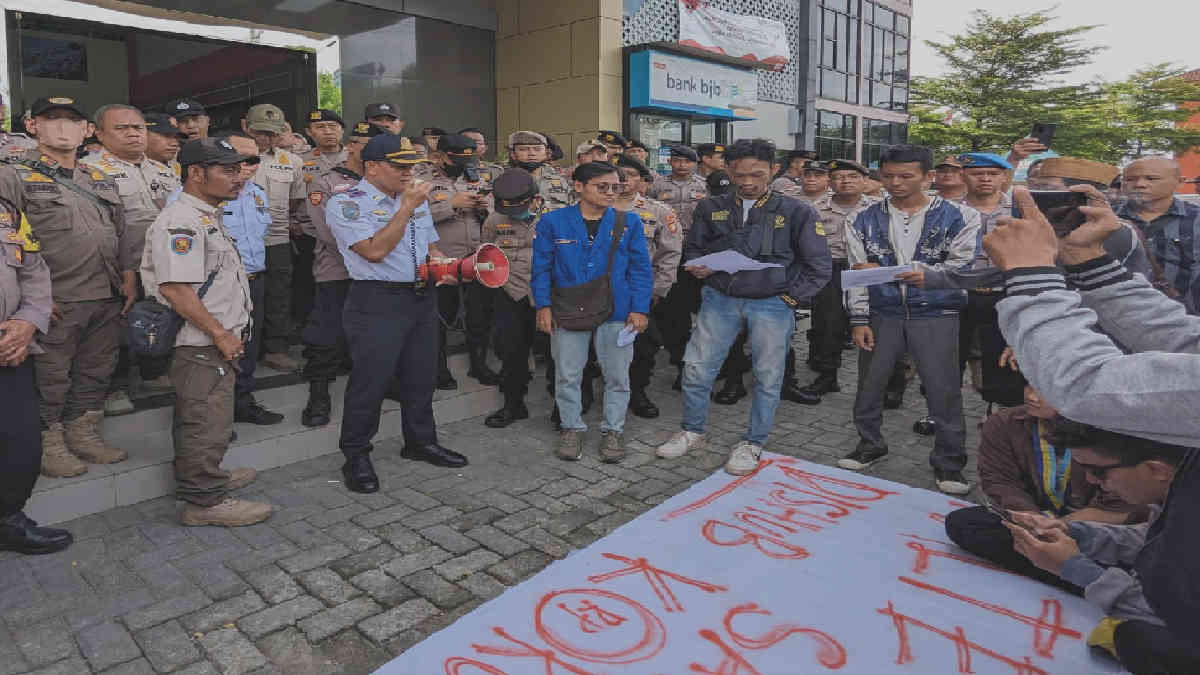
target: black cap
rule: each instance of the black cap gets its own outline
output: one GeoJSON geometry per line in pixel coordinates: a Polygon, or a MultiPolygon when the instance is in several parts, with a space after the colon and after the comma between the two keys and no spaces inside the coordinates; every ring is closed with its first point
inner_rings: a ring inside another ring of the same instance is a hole
{"type": "Polygon", "coordinates": [[[165,108],[166,113],[178,119],[190,116],[196,116],[206,114],[204,106],[195,100],[189,99],[180,99],[167,104],[165,108]]]}
{"type": "Polygon", "coordinates": [[[443,129],[436,127],[426,127],[421,130],[421,135],[426,136],[437,136],[439,137],[447,135],[447,132],[443,129]]]}
{"type": "Polygon", "coordinates": [[[624,148],[628,147],[628,141],[621,135],[613,131],[602,130],[598,132],[597,137],[600,141],[606,145],[612,145],[624,148]]]}
{"type": "Polygon", "coordinates": [[[825,173],[829,171],[827,165],[817,160],[808,160],[804,162],[802,169],[805,171],[816,171],[825,173]]]}
{"type": "Polygon", "coordinates": [[[474,139],[461,134],[445,134],[438,139],[438,150],[446,154],[454,164],[461,166],[470,166],[478,163],[477,145],[474,139]]]}
{"type": "Polygon", "coordinates": [[[869,176],[870,172],[866,167],[859,163],[852,160],[844,159],[835,159],[825,163],[830,172],[844,170],[853,170],[865,176],[869,176]]]}
{"type": "Polygon", "coordinates": [[[521,169],[508,169],[493,181],[493,193],[495,201],[495,210],[503,214],[513,216],[520,215],[528,204],[539,192],[536,184],[531,174],[521,169]]]}
{"type": "Polygon", "coordinates": [[[345,124],[341,116],[329,109],[317,109],[310,112],[307,120],[307,124],[311,124],[316,122],[329,121],[335,122],[345,128],[345,124]]]}
{"type": "Polygon", "coordinates": [[[403,136],[384,133],[372,138],[362,150],[361,156],[364,161],[383,161],[402,166],[410,166],[420,164],[422,160],[409,139],[403,136]]]}
{"type": "Polygon", "coordinates": [[[716,170],[709,174],[706,180],[707,188],[711,196],[718,196],[728,194],[731,190],[732,183],[728,173],[723,170],[716,170]]]}
{"type": "Polygon", "coordinates": [[[378,135],[390,133],[376,125],[366,121],[362,121],[357,123],[351,130],[349,135],[352,137],[365,138],[372,138],[378,135]]]}
{"type": "Polygon", "coordinates": [[[615,159],[615,166],[622,167],[633,168],[638,171],[639,175],[643,178],[647,178],[651,175],[649,169],[641,162],[634,158],[624,154],[620,154],[615,159]]]}
{"type": "Polygon", "coordinates": [[[238,152],[227,139],[210,137],[186,142],[181,147],[178,158],[179,163],[184,167],[195,164],[208,165],[227,165],[236,164],[251,158],[238,152]]]}
{"type": "Polygon", "coordinates": [[[371,103],[366,106],[363,115],[365,119],[382,116],[389,116],[399,120],[398,108],[394,105],[389,103],[371,103]]]}
{"type": "Polygon", "coordinates": [[[723,153],[725,148],[724,145],[715,143],[704,143],[698,145],[696,148],[698,156],[711,156],[719,153],[723,153]]]}
{"type": "Polygon", "coordinates": [[[164,113],[149,113],[144,116],[148,132],[151,132],[166,136],[172,136],[180,139],[188,137],[176,127],[171,121],[171,117],[164,113]]]}
{"type": "Polygon", "coordinates": [[[630,148],[639,148],[649,153],[649,149],[644,143],[639,140],[630,140],[627,147],[630,148]]]}
{"type": "Polygon", "coordinates": [[[796,159],[813,160],[819,159],[818,153],[816,151],[808,150],[791,150],[785,154],[788,163],[796,159]]]}
{"type": "Polygon", "coordinates": [[[690,147],[683,145],[673,145],[670,149],[670,153],[671,157],[682,157],[690,160],[694,162],[698,162],[699,158],[696,152],[690,147]]]}
{"type": "Polygon", "coordinates": [[[31,117],[37,117],[51,110],[60,109],[70,110],[87,120],[88,116],[82,106],[75,99],[67,97],[43,97],[34,101],[29,112],[31,117]]]}

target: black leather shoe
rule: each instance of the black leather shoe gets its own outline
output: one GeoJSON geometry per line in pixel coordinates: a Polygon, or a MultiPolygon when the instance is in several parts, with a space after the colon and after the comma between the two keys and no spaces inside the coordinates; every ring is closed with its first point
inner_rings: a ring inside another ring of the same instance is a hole
{"type": "Polygon", "coordinates": [[[319,380],[310,383],[310,390],[307,404],[303,411],[301,420],[303,425],[309,427],[323,426],[329,424],[331,412],[331,400],[328,390],[328,381],[319,380]]]}
{"type": "Polygon", "coordinates": [[[405,446],[400,453],[403,458],[426,462],[438,466],[456,468],[468,465],[468,458],[434,443],[421,446],[405,446]]]}
{"type": "Polygon", "coordinates": [[[25,554],[46,554],[64,550],[73,543],[73,536],[68,530],[40,527],[20,511],[0,519],[0,550],[7,550],[25,554]]]}
{"type": "Polygon", "coordinates": [[[439,373],[436,387],[440,390],[454,390],[458,388],[458,383],[449,371],[439,373]]]}
{"type": "Polygon", "coordinates": [[[510,400],[506,399],[504,407],[487,417],[484,422],[487,427],[494,428],[504,428],[519,420],[527,419],[530,413],[522,399],[514,399],[510,400]]]}
{"type": "Polygon", "coordinates": [[[284,421],[284,415],[267,410],[251,397],[247,400],[239,401],[235,408],[235,422],[259,425],[273,425],[284,421]]]}
{"type": "Polygon", "coordinates": [[[731,405],[736,403],[742,398],[748,395],[748,392],[744,385],[742,376],[729,376],[726,380],[725,384],[721,390],[715,394],[713,399],[716,403],[724,405],[731,405]]]}
{"type": "Polygon", "coordinates": [[[807,387],[802,388],[797,386],[793,381],[785,384],[781,389],[780,395],[781,399],[805,405],[818,405],[821,401],[821,395],[812,391],[807,387]]]}
{"type": "Polygon", "coordinates": [[[481,384],[485,386],[493,386],[499,384],[501,380],[500,376],[487,365],[486,355],[487,350],[486,346],[482,348],[472,348],[470,354],[470,367],[468,371],[468,376],[474,378],[481,384]]]}
{"type": "Polygon", "coordinates": [[[674,381],[672,387],[673,391],[681,391],[682,387],[682,367],[680,367],[677,376],[674,381]]]}
{"type": "Polygon", "coordinates": [[[581,383],[581,415],[587,414],[594,402],[593,382],[588,378],[584,378],[581,383]]]}
{"type": "Polygon", "coordinates": [[[836,373],[827,373],[820,373],[815,380],[803,389],[817,395],[822,395],[841,391],[837,379],[836,373]]]}
{"type": "Polygon", "coordinates": [[[343,466],[342,471],[346,488],[353,492],[367,494],[374,493],[379,490],[379,481],[368,454],[364,454],[348,460],[343,466]]]}
{"type": "Polygon", "coordinates": [[[935,434],[937,430],[937,424],[931,417],[927,416],[915,422],[913,426],[913,431],[918,434],[926,436],[931,436],[935,434]]]}
{"type": "Polygon", "coordinates": [[[657,418],[660,414],[660,410],[648,397],[645,392],[644,388],[635,388],[631,393],[629,404],[629,409],[638,417],[650,419],[657,418]]]}
{"type": "Polygon", "coordinates": [[[556,431],[561,431],[561,419],[558,406],[555,404],[552,411],[550,418],[551,421],[554,426],[556,431]]]}
{"type": "Polygon", "coordinates": [[[903,395],[885,391],[883,407],[886,409],[899,409],[903,403],[903,395]]]}

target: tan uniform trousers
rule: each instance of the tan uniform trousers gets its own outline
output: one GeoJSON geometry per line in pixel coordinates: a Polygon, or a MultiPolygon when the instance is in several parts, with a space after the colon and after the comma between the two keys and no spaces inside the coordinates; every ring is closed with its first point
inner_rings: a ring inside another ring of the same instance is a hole
{"type": "Polygon", "coordinates": [[[62,318],[51,320],[49,332],[38,341],[46,352],[34,357],[40,402],[39,411],[43,425],[71,421],[88,412],[102,410],[117,362],[121,331],[120,314],[123,305],[119,299],[113,299],[57,303],[62,318]]]}
{"type": "Polygon", "coordinates": [[[176,497],[203,507],[216,505],[226,497],[230,473],[221,469],[220,465],[229,446],[233,430],[235,373],[231,364],[224,359],[215,346],[197,347],[177,346],[174,351],[170,375],[176,394],[173,429],[175,455],[176,497]]]}

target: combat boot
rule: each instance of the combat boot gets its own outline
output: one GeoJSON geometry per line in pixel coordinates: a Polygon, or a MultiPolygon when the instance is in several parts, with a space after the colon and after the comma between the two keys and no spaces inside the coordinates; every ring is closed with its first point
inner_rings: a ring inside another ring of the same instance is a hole
{"type": "Polygon", "coordinates": [[[528,409],[524,402],[524,396],[505,394],[505,402],[503,407],[485,419],[485,425],[491,428],[504,428],[520,420],[526,419],[530,416],[528,409]]]}
{"type": "Polygon", "coordinates": [[[48,430],[41,431],[42,439],[42,447],[41,474],[48,477],[70,477],[80,475],[88,471],[87,464],[69,452],[65,443],[62,423],[53,423],[48,430]]]}
{"type": "Polygon", "coordinates": [[[486,345],[471,345],[469,352],[469,365],[468,376],[474,378],[481,384],[485,386],[493,386],[499,384],[501,380],[500,376],[490,368],[487,362],[487,346],[486,345]]]}
{"type": "Polygon", "coordinates": [[[125,460],[129,456],[125,451],[108,445],[104,442],[102,434],[103,411],[90,411],[79,417],[65,423],[64,437],[67,446],[73,454],[90,463],[99,464],[111,464],[125,460]]]}
{"type": "Polygon", "coordinates": [[[628,407],[638,417],[650,419],[657,418],[660,413],[659,408],[650,400],[645,391],[645,387],[635,387],[632,389],[628,407]]]}
{"type": "Polygon", "coordinates": [[[208,507],[191,504],[185,506],[181,515],[181,523],[185,526],[203,526],[207,525],[231,527],[246,526],[261,522],[269,518],[273,510],[270,504],[232,498],[227,498],[218,504],[208,507]]]}
{"type": "Polygon", "coordinates": [[[331,398],[329,392],[329,381],[324,379],[310,381],[307,405],[302,412],[302,425],[310,427],[329,425],[331,412],[331,398]]]}

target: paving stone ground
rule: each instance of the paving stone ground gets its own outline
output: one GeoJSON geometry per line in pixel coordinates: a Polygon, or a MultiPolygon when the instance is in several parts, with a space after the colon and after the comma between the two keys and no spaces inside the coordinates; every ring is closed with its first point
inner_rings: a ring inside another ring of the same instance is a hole
{"type": "MultiPolygon", "coordinates": [[[[234,530],[179,527],[174,499],[163,498],[67,522],[78,543],[63,553],[40,557],[0,556],[0,675],[18,673],[365,674],[576,548],[583,548],[719,469],[747,423],[749,398],[731,406],[712,405],[709,422],[710,449],[676,460],[657,460],[652,450],[678,429],[681,401],[670,388],[675,372],[662,353],[650,392],[663,414],[652,421],[629,416],[625,434],[630,456],[618,466],[596,461],[599,405],[586,418],[593,430],[582,461],[568,464],[552,457],[557,436],[548,420],[550,405],[540,372],[534,380],[530,419],[500,431],[484,427],[482,417],[440,427],[441,443],[469,455],[472,464],[457,471],[401,460],[397,438],[378,443],[373,457],[383,484],[380,494],[351,494],[340,484],[339,453],[264,472],[241,496],[271,501],[278,509],[268,523],[234,530]]],[[[842,390],[814,408],[782,402],[767,449],[828,465],[854,448],[857,439],[851,419],[856,359],[846,351],[842,390]]],[[[886,411],[884,428],[892,453],[869,473],[914,486],[935,489],[927,458],[933,439],[916,435],[910,428],[926,409],[913,381],[901,410],[886,411]]],[[[983,403],[969,388],[964,388],[969,448],[976,448],[983,403]]],[[[795,343],[802,359],[806,348],[802,337],[795,343]]],[[[975,479],[973,456],[966,475],[975,479]]]]}

